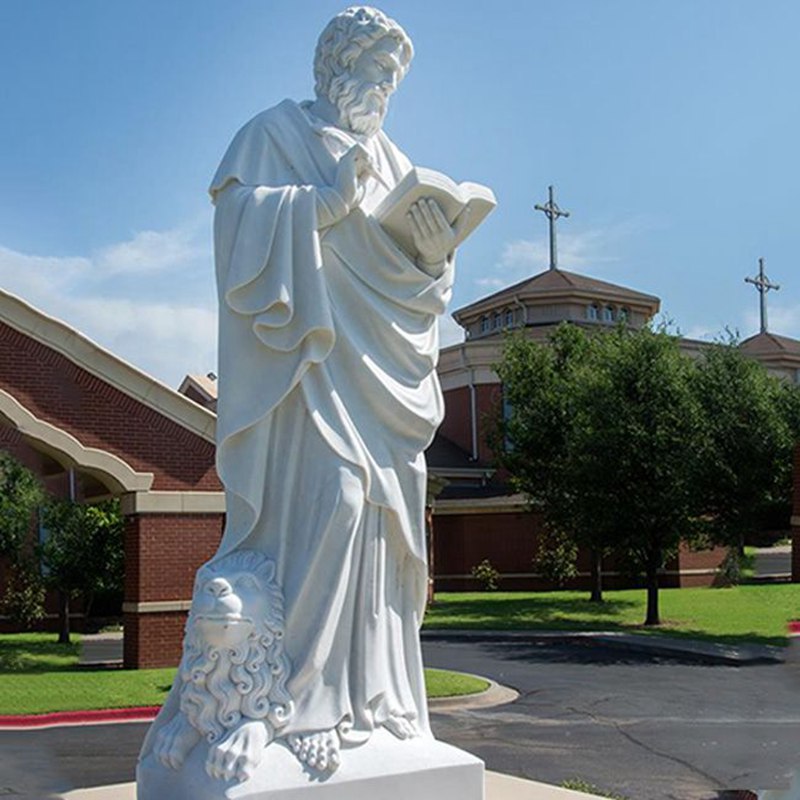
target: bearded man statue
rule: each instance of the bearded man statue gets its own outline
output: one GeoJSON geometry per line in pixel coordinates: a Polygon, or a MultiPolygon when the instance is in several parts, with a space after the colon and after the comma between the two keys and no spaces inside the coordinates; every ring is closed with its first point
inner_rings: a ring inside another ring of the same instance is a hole
{"type": "MultiPolygon", "coordinates": [[[[226,527],[216,559],[242,549],[262,553],[275,567],[274,580],[283,596],[283,651],[290,665],[284,684],[293,709],[272,732],[266,752],[280,744],[303,770],[334,781],[347,771],[348,760],[374,740],[410,747],[424,739],[427,754],[434,745],[429,728],[419,636],[427,588],[425,529],[426,467],[424,453],[443,417],[443,402],[435,368],[438,356],[437,316],[445,311],[453,280],[455,233],[433,201],[422,199],[411,208],[408,219],[419,256],[411,261],[369,214],[412,167],[410,162],[381,129],[390,97],[408,70],[414,49],[402,27],[374,8],[354,6],[335,17],[320,35],[315,58],[316,100],[298,103],[288,100],[256,116],[237,133],[209,189],[215,206],[215,253],[219,300],[219,387],[216,466],[226,489],[226,527]]],[[[463,800],[480,796],[451,780],[450,787],[463,800]]],[[[171,717],[166,707],[156,729],[171,717]]],[[[144,745],[142,764],[153,745],[144,745]]]]}

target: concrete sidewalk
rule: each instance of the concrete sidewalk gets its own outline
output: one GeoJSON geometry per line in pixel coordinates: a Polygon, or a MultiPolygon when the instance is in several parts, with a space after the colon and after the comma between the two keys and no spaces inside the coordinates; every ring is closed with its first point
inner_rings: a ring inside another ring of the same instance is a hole
{"type": "MultiPolygon", "coordinates": [[[[595,796],[493,772],[485,771],[486,800],[588,800],[595,796]]],[[[135,784],[127,783],[70,792],[62,796],[63,800],[136,800],[135,784]]]]}
{"type": "Polygon", "coordinates": [[[113,667],[122,665],[123,657],[123,631],[83,635],[81,639],[81,648],[79,658],[79,665],[86,667],[113,667]]]}
{"type": "Polygon", "coordinates": [[[699,663],[739,666],[782,662],[785,657],[785,649],[780,647],[750,644],[731,645],[692,639],[620,632],[538,631],[500,631],[425,629],[421,632],[423,641],[477,641],[498,642],[504,641],[578,643],[588,646],[595,643],[623,651],[684,658],[699,663]]]}

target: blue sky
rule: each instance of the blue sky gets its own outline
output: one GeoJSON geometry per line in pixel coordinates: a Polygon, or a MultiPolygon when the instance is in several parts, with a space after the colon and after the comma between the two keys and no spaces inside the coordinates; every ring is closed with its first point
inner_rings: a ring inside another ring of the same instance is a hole
{"type": "MultiPolygon", "coordinates": [[[[568,3],[509,0],[497,5],[471,0],[388,0],[380,6],[408,30],[417,52],[411,71],[392,101],[385,129],[414,162],[493,187],[499,207],[460,251],[453,309],[547,267],[546,220],[531,209],[554,183],[558,202],[573,213],[560,227],[560,266],[659,295],[666,313],[687,336],[713,336],[728,326],[746,336],[757,331],[758,295],[742,279],[756,272],[759,255],[782,291],[770,294],[770,329],[800,338],[800,168],[800,105],[798,100],[800,4],[790,0],[573,0],[568,3]]],[[[74,0],[4,0],[0,7],[4,123],[0,128],[0,285],[75,327],[172,386],[186,373],[214,370],[216,323],[207,185],[231,136],[250,116],[288,96],[300,100],[312,94],[311,59],[319,30],[346,4],[324,0],[160,0],[74,0]]],[[[443,323],[445,341],[454,341],[454,322],[443,323]]]]}

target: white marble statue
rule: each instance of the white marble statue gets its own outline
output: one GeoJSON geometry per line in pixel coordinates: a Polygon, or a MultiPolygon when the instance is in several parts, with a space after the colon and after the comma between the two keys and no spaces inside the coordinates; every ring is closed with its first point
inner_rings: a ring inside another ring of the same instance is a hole
{"type": "MultiPolygon", "coordinates": [[[[315,57],[316,100],[297,104],[289,99],[255,117],[238,132],[222,161],[210,189],[215,206],[215,253],[220,306],[217,466],[226,490],[226,527],[218,554],[199,574],[180,675],[143,748],[142,757],[176,770],[204,735],[209,748],[203,759],[208,776],[224,780],[245,780],[274,746],[281,746],[307,771],[323,776],[347,771],[348,754],[372,740],[404,742],[430,736],[418,632],[425,604],[427,579],[424,516],[426,469],[423,453],[442,419],[443,402],[435,370],[438,353],[437,316],[445,310],[453,280],[453,249],[456,235],[435,202],[424,199],[413,205],[407,219],[420,255],[412,262],[369,214],[412,165],[381,129],[389,99],[410,66],[413,45],[401,27],[375,8],[356,7],[338,14],[321,33],[315,57]],[[245,614],[265,614],[268,622],[237,620],[242,611],[239,554],[261,554],[268,576],[248,570],[270,599],[245,614]],[[204,614],[202,605],[217,590],[230,592],[232,629],[224,631],[225,613],[204,614]],[[280,649],[248,663],[243,649],[251,636],[281,643],[280,649]],[[274,684],[251,704],[248,688],[260,671],[271,671],[274,684]],[[219,654],[228,643],[233,656],[216,684],[217,666],[208,671],[208,655],[219,654]],[[214,697],[205,706],[199,696],[206,690],[214,697]],[[218,696],[223,685],[233,699],[218,696]]],[[[156,800],[140,776],[140,799],[156,800]]]]}

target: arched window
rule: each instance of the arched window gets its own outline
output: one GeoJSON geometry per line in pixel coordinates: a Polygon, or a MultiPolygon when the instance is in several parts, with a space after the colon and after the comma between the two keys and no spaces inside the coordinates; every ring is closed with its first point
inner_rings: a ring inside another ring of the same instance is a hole
{"type": "Polygon", "coordinates": [[[603,322],[614,322],[614,312],[612,306],[605,306],[603,309],[603,322]]]}
{"type": "Polygon", "coordinates": [[[591,321],[597,321],[599,314],[598,306],[595,304],[590,304],[586,309],[586,318],[591,321]]]}
{"type": "Polygon", "coordinates": [[[620,321],[627,322],[629,318],[629,310],[624,307],[619,310],[618,314],[618,318],[620,321]]]}
{"type": "Polygon", "coordinates": [[[480,325],[480,333],[487,333],[490,329],[490,319],[487,315],[481,318],[480,325]]]}
{"type": "Polygon", "coordinates": [[[499,330],[502,326],[502,316],[500,312],[495,312],[494,319],[494,328],[499,330]]]}
{"type": "Polygon", "coordinates": [[[514,311],[511,309],[507,309],[505,313],[505,327],[509,328],[513,327],[514,323],[514,311]]]}

